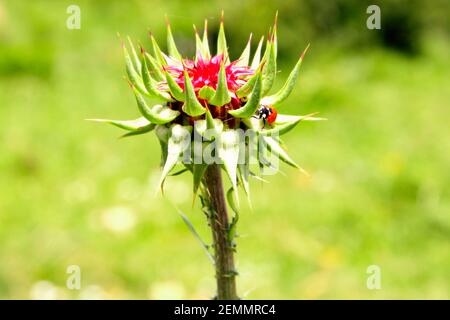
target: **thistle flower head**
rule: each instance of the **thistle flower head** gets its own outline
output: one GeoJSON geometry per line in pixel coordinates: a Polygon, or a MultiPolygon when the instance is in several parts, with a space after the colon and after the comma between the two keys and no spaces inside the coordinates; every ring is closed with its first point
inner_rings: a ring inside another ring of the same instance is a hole
{"type": "Polygon", "coordinates": [[[186,70],[191,80],[195,91],[197,92],[206,85],[216,90],[217,88],[219,71],[223,63],[225,66],[225,77],[228,90],[235,95],[236,90],[238,89],[247,82],[245,78],[255,73],[249,66],[241,66],[237,65],[238,60],[232,62],[232,63],[225,65],[225,60],[223,54],[219,54],[211,58],[204,58],[200,55],[196,60],[182,59],[182,66],[170,66],[166,69],[175,80],[180,87],[184,90],[184,70],[186,70]]]}
{"type": "Polygon", "coordinates": [[[282,86],[274,93],[270,94],[277,72],[277,28],[276,21],[267,38],[263,52],[264,39],[261,38],[251,58],[251,36],[241,55],[233,60],[229,57],[223,19],[221,20],[217,41],[217,51],[214,55],[210,52],[206,21],[202,38],[195,29],[196,55],[191,59],[183,57],[176,46],[169,23],[167,23],[167,53],[163,52],[151,33],[150,36],[151,51],[141,48],[140,55],[129,38],[128,46],[123,45],[127,76],[142,117],[135,120],[124,121],[110,120],[96,120],[112,124],[128,131],[125,136],[141,134],[155,130],[162,149],[162,171],[161,184],[175,169],[182,157],[184,170],[192,172],[194,179],[194,194],[200,186],[205,169],[211,162],[204,158],[204,152],[197,153],[196,137],[200,137],[200,146],[204,147],[213,146],[216,151],[211,154],[222,166],[229,176],[233,191],[241,185],[248,195],[249,177],[258,175],[252,172],[250,165],[253,160],[261,169],[274,167],[274,163],[267,158],[266,152],[294,167],[300,168],[289,156],[284,149],[279,136],[291,130],[302,120],[321,120],[310,116],[291,116],[278,113],[276,109],[280,108],[295,86],[299,71],[306,49],[303,52],[282,86]],[[242,137],[242,133],[254,132],[253,136],[242,137]],[[251,152],[256,140],[256,155],[251,152]],[[159,101],[156,105],[150,106],[149,101],[159,101]]]}

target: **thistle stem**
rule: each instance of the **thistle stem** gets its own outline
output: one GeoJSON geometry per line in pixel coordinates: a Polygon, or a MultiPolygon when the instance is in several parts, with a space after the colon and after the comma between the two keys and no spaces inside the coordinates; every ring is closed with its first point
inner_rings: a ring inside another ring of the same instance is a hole
{"type": "Polygon", "coordinates": [[[205,173],[204,180],[208,193],[210,207],[209,220],[212,231],[213,244],[215,255],[215,267],[217,286],[217,300],[238,300],[236,289],[236,272],[234,264],[234,252],[228,237],[228,233],[229,221],[223,185],[220,165],[212,164],[207,169],[205,173]]]}

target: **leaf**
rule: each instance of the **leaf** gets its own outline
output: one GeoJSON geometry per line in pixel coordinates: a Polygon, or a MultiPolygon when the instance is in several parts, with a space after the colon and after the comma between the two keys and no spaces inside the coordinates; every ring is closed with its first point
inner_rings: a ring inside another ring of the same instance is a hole
{"type": "Polygon", "coordinates": [[[237,61],[236,66],[247,66],[249,65],[250,53],[250,49],[252,37],[252,34],[250,34],[250,36],[246,46],[244,50],[241,55],[237,61]]]}
{"type": "Polygon", "coordinates": [[[215,91],[212,87],[205,85],[199,90],[198,94],[199,98],[209,101],[215,95],[215,91]]]}
{"type": "Polygon", "coordinates": [[[277,35],[278,23],[277,25],[278,17],[278,11],[276,11],[274,22],[273,32],[272,37],[272,39],[274,46],[275,59],[277,59],[277,52],[278,46],[277,44],[278,40],[277,35]]]}
{"type": "Polygon", "coordinates": [[[207,26],[206,25],[206,19],[205,21],[205,29],[203,37],[203,41],[200,37],[195,26],[194,24],[194,26],[196,43],[196,57],[195,55],[196,62],[200,57],[205,60],[209,60],[210,58],[209,45],[207,39],[207,35],[205,35],[207,26]],[[205,38],[206,36],[206,40],[205,42],[205,38]]]}
{"type": "Polygon", "coordinates": [[[182,59],[181,55],[178,50],[175,43],[172,33],[170,24],[168,19],[166,15],[167,33],[167,47],[169,55],[169,56],[177,59],[181,61],[182,59]]]}
{"type": "Polygon", "coordinates": [[[208,165],[204,163],[198,164],[193,163],[193,168],[193,206],[199,188],[203,177],[208,165]]]}
{"type": "Polygon", "coordinates": [[[202,40],[199,35],[195,26],[194,24],[195,37],[196,45],[196,50],[195,59],[197,62],[198,58],[200,58],[204,59],[203,50],[203,44],[202,40]]]}
{"type": "Polygon", "coordinates": [[[237,195],[234,189],[232,188],[230,188],[227,192],[226,196],[227,198],[228,204],[229,202],[230,207],[235,214],[238,214],[239,212],[239,208],[238,204],[237,195]]]}
{"type": "Polygon", "coordinates": [[[129,36],[127,37],[131,50],[132,62],[135,70],[138,74],[140,72],[141,68],[141,64],[130,37],[129,36]]]}
{"type": "Polygon", "coordinates": [[[276,75],[276,62],[275,51],[273,42],[269,42],[269,50],[267,54],[267,62],[264,67],[263,70],[263,79],[262,92],[262,96],[264,96],[269,92],[273,85],[276,75]]]}
{"type": "Polygon", "coordinates": [[[242,121],[247,127],[252,129],[255,131],[260,131],[262,128],[262,121],[260,121],[260,119],[253,117],[249,118],[243,118],[242,121]]]}
{"type": "Polygon", "coordinates": [[[177,176],[182,174],[187,171],[189,171],[189,169],[188,168],[184,168],[182,169],[181,169],[173,173],[169,174],[169,176],[177,176]]]}
{"type": "Polygon", "coordinates": [[[155,128],[155,133],[157,137],[160,144],[161,150],[161,157],[160,166],[163,167],[166,161],[168,153],[167,148],[168,141],[170,134],[170,129],[167,127],[163,125],[157,125],[155,128]]]}
{"type": "MultiPolygon", "coordinates": [[[[277,172],[281,172],[278,167],[273,164],[267,157],[271,155],[268,147],[264,140],[260,139],[259,138],[257,145],[258,150],[257,155],[257,160],[258,162],[261,175],[265,175],[267,174],[272,175],[276,173],[277,172]],[[266,167],[274,171],[271,172],[265,172],[266,168],[266,167]]],[[[276,160],[280,159],[278,158],[278,156],[276,160]]]]}
{"type": "Polygon", "coordinates": [[[209,250],[209,246],[203,241],[198,233],[195,229],[193,225],[182,211],[178,209],[178,212],[181,217],[188,227],[194,236],[199,242],[204,249],[208,257],[214,266],[215,262],[214,258],[212,255],[209,250]]]}
{"type": "Polygon", "coordinates": [[[205,54],[205,58],[209,60],[211,57],[209,46],[207,31],[207,21],[205,18],[204,28],[203,39],[202,39],[204,54],[205,54]]]}
{"type": "Polygon", "coordinates": [[[147,94],[147,91],[144,85],[140,76],[136,71],[133,64],[132,60],[125,45],[122,45],[124,53],[125,62],[127,75],[129,80],[131,84],[135,87],[143,94],[147,94]]]}
{"type": "Polygon", "coordinates": [[[158,81],[162,81],[164,80],[164,76],[163,72],[155,58],[150,55],[149,53],[145,52],[143,52],[144,57],[146,61],[145,61],[152,77],[156,80],[158,81]]]}
{"type": "Polygon", "coordinates": [[[302,119],[302,117],[300,117],[292,121],[286,122],[281,124],[277,124],[275,123],[271,129],[263,129],[259,131],[259,134],[267,136],[272,135],[282,135],[293,129],[302,119]]]}
{"type": "Polygon", "coordinates": [[[138,107],[142,115],[149,121],[154,124],[163,124],[171,122],[181,113],[179,111],[173,110],[166,106],[160,105],[156,105],[152,107],[148,107],[144,99],[140,93],[134,88],[133,89],[138,106],[138,107]]]}
{"type": "Polygon", "coordinates": [[[177,164],[180,157],[186,149],[190,145],[191,137],[190,131],[193,129],[189,126],[183,126],[176,124],[171,127],[170,131],[170,135],[168,139],[167,146],[167,157],[163,169],[159,183],[159,186],[162,191],[162,186],[165,179],[170,172],[175,166],[177,164]]]}
{"type": "Polygon", "coordinates": [[[215,130],[215,132],[214,136],[218,136],[216,134],[221,132],[223,128],[223,124],[221,120],[219,119],[212,119],[213,124],[209,124],[207,119],[205,120],[199,120],[195,121],[194,126],[196,131],[205,139],[209,141],[212,138],[210,134],[205,134],[206,130],[215,130]]]}
{"type": "Polygon", "coordinates": [[[260,64],[261,56],[262,45],[264,40],[264,36],[262,36],[259,42],[253,58],[252,61],[251,65],[251,69],[256,70],[260,64]]]}
{"type": "Polygon", "coordinates": [[[209,110],[207,110],[205,118],[207,126],[207,129],[214,129],[217,133],[221,133],[223,129],[223,124],[221,120],[213,118],[209,110]]]}
{"type": "Polygon", "coordinates": [[[147,66],[145,57],[143,55],[142,62],[142,76],[144,84],[145,87],[148,93],[147,95],[150,97],[167,102],[170,102],[174,100],[171,97],[167,92],[161,91],[157,89],[157,82],[153,79],[151,77],[148,69],[147,66]]]}
{"type": "Polygon", "coordinates": [[[273,154],[281,159],[281,160],[295,168],[301,169],[299,168],[301,167],[297,165],[294,160],[292,160],[288,154],[286,152],[279,144],[276,140],[270,137],[259,136],[262,140],[263,139],[268,148],[273,154]]]}
{"type": "Polygon", "coordinates": [[[318,113],[313,113],[306,115],[302,116],[288,115],[282,114],[278,114],[276,119],[275,124],[283,124],[288,122],[292,122],[297,120],[308,121],[322,121],[327,120],[326,118],[314,117],[312,117],[318,113]]]}
{"type": "Polygon", "coordinates": [[[231,181],[233,188],[237,190],[237,178],[236,174],[239,157],[239,142],[240,138],[238,132],[234,130],[228,130],[223,132],[222,132],[220,141],[219,145],[218,154],[223,163],[223,165],[231,181]]]}
{"type": "Polygon", "coordinates": [[[166,70],[165,75],[166,81],[169,88],[169,90],[173,97],[178,101],[185,101],[185,95],[182,89],[178,84],[166,70]]]}
{"type": "Polygon", "coordinates": [[[154,38],[153,34],[150,34],[150,36],[153,48],[154,54],[160,66],[166,66],[167,64],[166,57],[165,59],[164,55],[159,46],[157,43],[156,39],[154,38]]]}
{"type": "Polygon", "coordinates": [[[132,131],[138,130],[151,124],[145,117],[140,117],[140,118],[133,120],[121,120],[99,119],[85,119],[88,121],[102,122],[107,123],[125,130],[132,131]]]}
{"type": "Polygon", "coordinates": [[[222,121],[221,120],[216,118],[212,118],[212,116],[209,110],[207,110],[206,115],[204,120],[199,120],[195,121],[194,125],[196,132],[202,136],[205,140],[210,141],[214,140],[217,137],[219,137],[222,131],[224,126],[222,121]]]}
{"type": "Polygon", "coordinates": [[[156,125],[154,124],[149,124],[145,126],[140,128],[133,131],[131,131],[121,136],[120,138],[124,138],[137,135],[144,134],[151,131],[155,128],[156,125]]]}
{"type": "Polygon", "coordinates": [[[218,81],[216,90],[215,94],[211,99],[209,102],[212,105],[217,106],[219,107],[229,103],[231,100],[231,96],[228,91],[226,75],[225,70],[224,63],[222,63],[220,69],[218,76],[218,81]]]}
{"type": "Polygon", "coordinates": [[[251,76],[244,85],[239,88],[236,92],[237,97],[240,98],[250,95],[256,83],[256,81],[258,77],[259,70],[260,69],[256,70],[254,75],[251,76]]]}
{"type": "Polygon", "coordinates": [[[293,89],[298,78],[299,70],[305,54],[309,47],[308,45],[300,57],[290,74],[282,88],[275,94],[270,96],[264,97],[261,104],[268,105],[277,105],[283,101],[289,96],[293,89]]]}
{"type": "Polygon", "coordinates": [[[217,52],[218,56],[219,54],[223,55],[226,64],[230,64],[228,63],[230,62],[228,52],[227,45],[224,28],[223,14],[223,10],[222,12],[220,26],[218,35],[217,44],[217,52]]]}
{"type": "Polygon", "coordinates": [[[184,70],[184,88],[185,98],[184,103],[182,107],[182,110],[189,115],[195,117],[193,116],[198,116],[204,114],[206,110],[206,108],[201,105],[196,96],[195,93],[191,80],[186,70],[184,70]]]}
{"type": "Polygon", "coordinates": [[[244,151],[245,160],[241,162],[238,165],[239,179],[242,184],[242,186],[247,197],[247,200],[250,207],[252,207],[252,205],[250,195],[249,177],[250,175],[250,151],[249,146],[247,146],[241,150],[244,151]]]}
{"type": "Polygon", "coordinates": [[[234,239],[236,236],[236,231],[237,223],[239,219],[239,207],[237,193],[235,189],[231,188],[227,191],[226,195],[228,203],[230,207],[234,213],[234,215],[231,222],[228,227],[228,239],[227,239],[230,244],[232,244],[234,239]]]}
{"type": "Polygon", "coordinates": [[[248,101],[247,101],[245,105],[238,109],[234,110],[228,111],[228,113],[235,117],[240,118],[248,118],[254,115],[258,109],[260,105],[261,95],[262,84],[262,80],[261,73],[259,72],[256,79],[256,82],[251,95],[248,101]]]}

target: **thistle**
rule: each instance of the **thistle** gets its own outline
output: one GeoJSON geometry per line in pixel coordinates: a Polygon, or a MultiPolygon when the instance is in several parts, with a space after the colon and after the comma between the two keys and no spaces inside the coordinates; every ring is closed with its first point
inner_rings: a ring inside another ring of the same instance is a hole
{"type": "MultiPolygon", "coordinates": [[[[151,53],[143,48],[136,49],[129,38],[128,45],[122,44],[125,57],[127,79],[134,94],[141,118],[126,121],[97,119],[91,120],[109,123],[127,131],[122,137],[138,135],[154,131],[160,143],[162,158],[161,162],[162,172],[158,188],[162,189],[167,177],[187,172],[193,175],[193,200],[198,196],[212,232],[212,246],[203,245],[209,254],[209,248],[213,249],[211,256],[215,266],[217,283],[217,299],[238,299],[235,280],[237,275],[234,264],[235,242],[237,236],[236,227],[239,216],[238,188],[242,188],[250,201],[249,179],[253,178],[262,180],[261,175],[268,174],[277,167],[278,159],[296,168],[301,169],[285,151],[280,136],[291,130],[302,120],[322,120],[311,115],[301,116],[279,114],[277,110],[288,97],[295,86],[301,64],[307,48],[303,51],[284,84],[277,92],[270,94],[277,72],[277,19],[268,35],[263,52],[264,36],[259,42],[251,58],[251,36],[240,57],[232,61],[228,53],[222,14],[217,42],[217,53],[210,53],[206,20],[202,37],[195,31],[196,53],[194,59],[183,58],[175,44],[169,22],[167,22],[167,53],[163,52],[154,37],[150,33],[151,53]],[[225,193],[222,178],[222,168],[228,177],[230,188],[225,193]],[[228,205],[231,209],[233,215],[228,214],[228,205]],[[153,106],[149,101],[157,101],[153,106]]],[[[191,229],[195,233],[191,223],[183,216],[191,229]]]]}

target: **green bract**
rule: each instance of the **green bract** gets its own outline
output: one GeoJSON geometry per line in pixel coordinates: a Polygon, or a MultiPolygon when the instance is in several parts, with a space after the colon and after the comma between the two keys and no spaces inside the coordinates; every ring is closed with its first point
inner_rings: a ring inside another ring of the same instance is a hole
{"type": "Polygon", "coordinates": [[[216,55],[212,55],[209,48],[207,25],[206,20],[202,37],[195,29],[196,56],[191,59],[183,58],[183,54],[177,48],[169,22],[167,20],[167,54],[163,52],[152,34],[150,34],[150,52],[144,49],[136,50],[130,39],[123,46],[126,74],[142,117],[128,121],[91,119],[111,124],[127,131],[124,136],[142,134],[154,130],[160,143],[162,154],[162,175],[160,181],[160,187],[168,176],[191,172],[193,176],[193,190],[195,195],[202,186],[204,173],[211,163],[220,163],[232,184],[227,197],[234,212],[239,208],[235,193],[240,185],[248,196],[250,192],[250,178],[258,176],[252,170],[251,164],[255,164],[261,168],[274,167],[275,161],[268,154],[296,168],[300,168],[288,154],[278,137],[293,129],[302,120],[324,120],[310,115],[303,116],[279,114],[277,109],[281,107],[295,87],[307,47],[303,52],[284,83],[278,89],[271,93],[277,73],[278,36],[276,21],[267,38],[265,47],[263,52],[264,37],[259,41],[253,55],[251,46],[252,38],[251,34],[240,56],[233,59],[229,56],[224,24],[222,16],[218,34],[216,55]],[[175,166],[181,162],[184,167],[175,166]],[[150,100],[156,104],[149,105],[150,100]]]}

